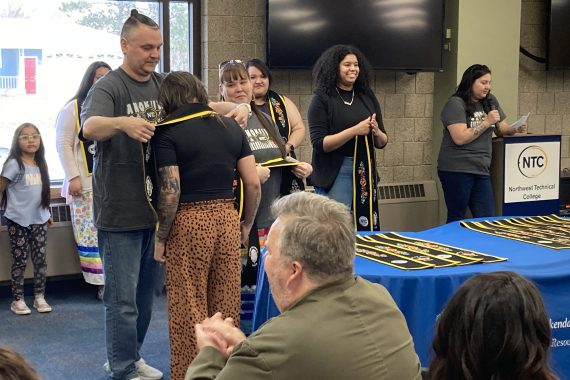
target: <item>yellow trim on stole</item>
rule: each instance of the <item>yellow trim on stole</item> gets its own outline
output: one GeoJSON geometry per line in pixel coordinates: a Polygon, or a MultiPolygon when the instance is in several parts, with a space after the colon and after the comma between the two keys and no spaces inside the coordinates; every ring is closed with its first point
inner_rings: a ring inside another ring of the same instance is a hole
{"type": "MultiPolygon", "coordinates": [[[[79,112],[78,99],[74,99],[74,109],[76,125],[77,133],[79,133],[81,129],[80,118],[79,112]]],[[[92,174],[89,170],[87,164],[87,159],[85,151],[84,142],[80,140],[79,139],[80,145],[80,146],[83,156],[83,164],[87,176],[92,176],[92,174]]]]}
{"type": "Polygon", "coordinates": [[[373,206],[374,200],[374,192],[373,173],[371,167],[372,161],[371,163],[370,150],[368,136],[364,136],[367,156],[368,166],[368,173],[369,195],[369,210],[370,230],[373,231],[374,229],[373,206]]]}
{"type": "Polygon", "coordinates": [[[173,124],[184,121],[199,117],[206,116],[216,115],[217,113],[213,111],[203,111],[188,115],[187,115],[183,117],[176,119],[164,122],[157,124],[157,126],[162,126],[166,125],[173,124]]]}
{"type": "Polygon", "coordinates": [[[240,221],[243,213],[244,195],[244,191],[243,182],[240,177],[239,184],[240,200],[238,214],[240,221]]]}
{"type": "Polygon", "coordinates": [[[290,166],[296,166],[302,163],[298,161],[288,161],[283,158],[277,158],[275,159],[271,159],[266,161],[262,163],[258,163],[259,166],[267,167],[268,168],[272,168],[290,166]]]}
{"type": "MultiPolygon", "coordinates": [[[[275,118],[275,114],[273,110],[273,106],[270,100],[268,94],[267,97],[267,102],[270,113],[271,118],[276,126],[277,122],[275,118]]],[[[288,117],[284,120],[286,120],[288,132],[287,140],[288,142],[290,137],[292,130],[291,132],[291,127],[289,122],[288,117]]],[[[279,98],[281,101],[283,109],[287,110],[286,109],[285,98],[281,95],[277,93],[275,93],[279,98]]]]}
{"type": "MultiPolygon", "coordinates": [[[[370,231],[374,231],[373,206],[373,178],[371,168],[371,162],[370,151],[369,147],[368,136],[356,136],[355,140],[353,157],[356,158],[357,147],[360,137],[364,137],[365,146],[366,150],[368,165],[368,173],[367,178],[369,185],[369,194],[370,198],[369,205],[369,219],[370,231]]],[[[354,205],[356,204],[356,175],[355,170],[357,170],[357,161],[358,160],[354,159],[353,164],[353,174],[352,176],[353,186],[352,190],[353,194],[352,198],[353,211],[352,213],[355,227],[359,226],[357,225],[357,218],[354,205]]]]}

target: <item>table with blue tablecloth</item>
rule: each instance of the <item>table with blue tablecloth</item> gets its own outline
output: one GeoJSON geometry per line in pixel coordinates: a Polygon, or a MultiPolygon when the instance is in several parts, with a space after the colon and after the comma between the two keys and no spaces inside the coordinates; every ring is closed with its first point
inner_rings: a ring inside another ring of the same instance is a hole
{"type": "MultiPolygon", "coordinates": [[[[540,290],[545,302],[551,322],[552,332],[552,366],[561,379],[570,379],[570,249],[557,250],[480,233],[461,227],[459,221],[420,232],[404,232],[400,235],[427,240],[508,258],[503,262],[408,271],[395,268],[357,256],[355,260],[355,273],[372,282],[381,284],[386,287],[405,316],[423,367],[429,365],[435,320],[451,296],[461,283],[477,273],[496,271],[514,271],[535,282],[540,290]]],[[[255,330],[268,319],[279,314],[270,295],[261,260],[258,277],[253,327],[255,330]]]]}

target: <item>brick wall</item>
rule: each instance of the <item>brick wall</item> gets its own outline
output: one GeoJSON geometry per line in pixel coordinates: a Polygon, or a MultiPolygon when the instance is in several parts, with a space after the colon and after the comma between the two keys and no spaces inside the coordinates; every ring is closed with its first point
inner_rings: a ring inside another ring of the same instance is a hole
{"type": "MultiPolygon", "coordinates": [[[[434,73],[407,74],[400,72],[375,71],[373,75],[373,85],[381,106],[390,143],[386,148],[377,152],[377,164],[383,183],[432,179],[432,155],[431,134],[432,126],[434,73]]],[[[204,21],[204,64],[209,92],[215,97],[219,92],[217,66],[219,62],[230,58],[245,59],[254,57],[265,58],[265,2],[261,0],[210,0],[204,2],[203,11],[204,21]]],[[[308,105],[312,94],[312,80],[310,70],[277,70],[271,73],[274,77],[272,87],[277,91],[289,97],[298,106],[307,128],[307,134],[304,144],[296,150],[299,154],[302,160],[310,162],[311,154],[306,118],[308,105]]]]}
{"type": "MultiPolygon", "coordinates": [[[[375,92],[380,102],[389,139],[389,145],[377,154],[377,165],[384,183],[413,181],[433,179],[435,157],[432,157],[432,115],[440,110],[433,110],[434,73],[407,74],[402,72],[377,71],[373,73],[375,92]]],[[[203,15],[204,74],[210,94],[215,97],[218,93],[217,63],[228,58],[247,59],[253,57],[265,58],[265,0],[204,0],[203,15]]],[[[520,54],[519,92],[519,114],[530,112],[529,129],[530,133],[557,133],[563,135],[562,152],[562,168],[570,167],[570,71],[546,71],[544,66],[520,54]]],[[[521,45],[536,55],[545,56],[544,0],[522,0],[521,45]]],[[[306,124],[307,109],[312,93],[310,70],[280,70],[273,72],[274,78],[273,89],[291,98],[298,106],[306,124]]],[[[301,159],[310,162],[311,152],[307,131],[305,143],[298,149],[301,159]]],[[[511,116],[509,120],[514,121],[517,117],[511,116]]]]}
{"type": "MultiPolygon", "coordinates": [[[[561,168],[570,168],[570,71],[558,70],[546,71],[544,64],[535,61],[521,54],[519,68],[519,114],[531,113],[529,120],[529,132],[534,133],[562,134],[561,156],[561,168]]],[[[536,56],[545,57],[546,51],[545,0],[522,0],[521,29],[521,46],[536,56]]]]}

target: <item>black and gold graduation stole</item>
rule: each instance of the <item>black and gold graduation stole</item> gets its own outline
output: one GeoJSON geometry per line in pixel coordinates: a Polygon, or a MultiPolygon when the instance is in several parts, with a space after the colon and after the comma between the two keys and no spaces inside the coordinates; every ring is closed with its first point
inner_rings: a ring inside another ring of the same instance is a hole
{"type": "Polygon", "coordinates": [[[206,110],[208,111],[203,111],[191,114],[175,119],[165,121],[160,123],[156,125],[157,127],[166,125],[175,124],[184,121],[200,117],[211,117],[217,115],[216,111],[212,111],[206,110]]]}
{"type": "Polygon", "coordinates": [[[275,124],[278,128],[279,133],[283,138],[288,140],[291,132],[286,109],[285,102],[284,98],[280,95],[275,92],[270,90],[267,95],[269,109],[271,117],[275,124]]]}
{"type": "Polygon", "coordinates": [[[288,167],[300,165],[300,161],[290,161],[285,158],[275,158],[277,159],[272,159],[259,164],[257,165],[269,168],[276,168],[290,166],[288,167]]]}
{"type": "Polygon", "coordinates": [[[378,203],[376,184],[375,152],[371,135],[364,136],[356,136],[355,141],[353,171],[353,198],[352,205],[355,227],[357,231],[380,231],[378,203]]]}
{"type": "MultiPolygon", "coordinates": [[[[83,153],[84,163],[85,171],[86,169],[87,176],[91,176],[93,169],[93,159],[95,152],[95,142],[90,140],[83,141],[80,139],[81,152],[83,153]]],[[[74,99],[74,105],[75,117],[77,133],[79,133],[81,129],[80,114],[81,110],[81,106],[78,101],[78,99],[74,99]]]]}
{"type": "MultiPolygon", "coordinates": [[[[255,285],[257,281],[258,263],[260,256],[260,248],[258,230],[254,220],[249,236],[247,246],[240,244],[240,261],[242,262],[241,281],[241,286],[251,286],[255,285]]],[[[244,194],[243,183],[236,169],[232,185],[235,206],[239,216],[240,221],[244,220],[243,210],[244,194]]]]}
{"type": "MultiPolygon", "coordinates": [[[[275,92],[270,90],[267,95],[268,105],[271,118],[277,127],[280,135],[286,143],[289,139],[291,131],[285,104],[285,99],[280,95],[275,92]]],[[[281,195],[286,195],[296,191],[304,191],[305,187],[303,181],[295,176],[290,170],[284,170],[282,176],[281,190],[280,188],[281,195]]],[[[295,151],[291,151],[290,156],[296,159],[295,151]]]]}
{"type": "MultiPolygon", "coordinates": [[[[156,164],[155,150],[142,148],[147,156],[144,161],[147,162],[147,177],[151,182],[146,185],[151,187],[150,195],[151,193],[151,205],[156,209],[158,204],[158,200],[160,193],[160,181],[158,171],[156,164]]],[[[175,124],[192,119],[201,117],[202,118],[213,117],[217,115],[217,113],[208,109],[207,111],[202,111],[187,115],[171,120],[165,120],[155,125],[158,127],[175,124]]],[[[148,189],[146,194],[149,194],[148,189]]]]}
{"type": "MultiPolygon", "coordinates": [[[[256,226],[255,220],[250,231],[247,247],[243,245],[240,246],[240,255],[242,263],[241,286],[250,286],[255,285],[257,280],[258,262],[260,258],[260,245],[257,224],[256,226]]],[[[235,200],[235,206],[239,214],[240,220],[243,220],[243,198],[244,196],[243,183],[236,169],[232,186],[235,200]]],[[[283,158],[277,158],[258,164],[267,168],[290,167],[300,164],[298,162],[290,162],[283,158]]]]}
{"type": "MultiPolygon", "coordinates": [[[[240,244],[240,260],[242,263],[241,282],[241,286],[251,286],[255,285],[257,280],[258,262],[260,258],[260,246],[257,226],[255,220],[250,232],[247,246],[240,244]]],[[[236,169],[232,186],[235,199],[235,205],[238,212],[240,221],[243,221],[244,217],[243,212],[243,195],[244,197],[243,183],[236,169]]]]}

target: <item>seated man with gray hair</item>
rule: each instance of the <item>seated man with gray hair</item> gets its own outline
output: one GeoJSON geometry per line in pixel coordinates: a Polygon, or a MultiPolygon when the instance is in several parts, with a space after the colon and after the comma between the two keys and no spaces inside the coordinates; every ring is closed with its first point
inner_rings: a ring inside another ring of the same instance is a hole
{"type": "Polygon", "coordinates": [[[265,269],[275,302],[282,314],[270,320],[247,338],[234,324],[231,318],[225,319],[219,312],[196,326],[197,340],[200,352],[188,369],[185,379],[246,379],[250,380],[265,379],[301,380],[308,379],[408,380],[421,378],[420,365],[405,319],[386,289],[354,275],[353,265],[355,254],[355,232],[349,211],[344,205],[323,196],[305,192],[298,192],[277,200],[271,208],[276,219],[271,228],[266,243],[265,269]]]}

